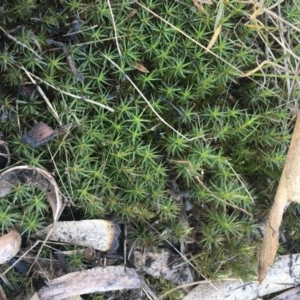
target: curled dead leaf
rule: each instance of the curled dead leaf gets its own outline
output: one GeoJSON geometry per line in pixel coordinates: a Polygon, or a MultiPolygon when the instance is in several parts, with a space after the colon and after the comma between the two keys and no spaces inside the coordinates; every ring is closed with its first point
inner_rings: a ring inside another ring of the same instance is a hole
{"type": "Polygon", "coordinates": [[[3,264],[10,260],[13,257],[19,252],[21,244],[21,236],[17,230],[13,229],[12,229],[9,233],[0,237],[0,264],[3,264]]]}
{"type": "Polygon", "coordinates": [[[30,185],[38,188],[43,191],[46,195],[48,201],[52,209],[54,222],[57,221],[63,208],[60,192],[59,188],[55,180],[52,175],[48,172],[40,168],[36,168],[28,166],[19,166],[17,167],[13,167],[5,171],[0,174],[0,198],[4,197],[12,191],[12,186],[20,184],[25,185],[30,185]]]}

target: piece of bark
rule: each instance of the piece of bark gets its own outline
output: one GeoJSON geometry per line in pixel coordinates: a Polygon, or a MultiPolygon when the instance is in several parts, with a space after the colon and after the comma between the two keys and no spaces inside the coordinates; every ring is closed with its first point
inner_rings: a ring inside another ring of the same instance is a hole
{"type": "Polygon", "coordinates": [[[248,282],[243,282],[242,280],[230,279],[214,282],[208,282],[206,281],[202,284],[200,284],[187,295],[182,300],[234,300],[238,299],[249,300],[253,300],[266,295],[288,289],[298,284],[300,276],[300,254],[295,254],[293,255],[286,255],[278,257],[277,261],[268,271],[264,282],[260,284],[256,281],[248,282]]]}
{"type": "Polygon", "coordinates": [[[61,277],[51,280],[48,287],[43,287],[38,293],[40,299],[47,300],[58,300],[77,295],[88,294],[92,293],[128,289],[137,289],[141,287],[140,279],[135,269],[122,267],[123,266],[112,266],[104,268],[99,267],[93,269],[70,273],[61,277]]]}
{"type": "Polygon", "coordinates": [[[84,220],[80,221],[75,221],[57,222],[38,232],[37,236],[42,236],[48,234],[51,229],[52,231],[48,238],[53,241],[63,242],[67,243],[91,248],[102,251],[115,251],[118,247],[118,238],[121,231],[118,225],[112,221],[100,220],[84,220]]]}
{"type": "Polygon", "coordinates": [[[300,203],[300,126],[300,118],[298,114],[290,146],[277,190],[273,205],[270,214],[266,227],[265,232],[259,254],[258,278],[259,282],[263,281],[269,266],[273,264],[279,243],[279,230],[284,212],[291,202],[295,202],[300,203]]]}
{"type": "Polygon", "coordinates": [[[12,229],[9,233],[0,237],[0,264],[3,264],[7,262],[19,252],[21,244],[21,237],[20,233],[16,230],[12,229]]]}
{"type": "Polygon", "coordinates": [[[4,197],[12,191],[14,185],[22,184],[23,185],[30,185],[38,188],[43,191],[46,195],[48,201],[52,209],[54,222],[56,222],[60,215],[63,208],[60,192],[59,188],[55,180],[51,174],[47,171],[42,169],[28,166],[19,166],[10,168],[0,174],[0,198],[4,197]]]}

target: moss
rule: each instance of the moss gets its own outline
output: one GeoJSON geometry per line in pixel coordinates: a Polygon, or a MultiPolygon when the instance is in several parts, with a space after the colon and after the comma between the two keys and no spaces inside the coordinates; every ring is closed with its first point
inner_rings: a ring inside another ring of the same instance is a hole
{"type": "MultiPolygon", "coordinates": [[[[3,29],[0,33],[0,78],[3,88],[0,95],[2,113],[1,128],[14,156],[14,162],[45,167],[54,174],[64,193],[81,211],[81,218],[108,218],[117,217],[134,223],[130,238],[140,244],[158,246],[167,238],[176,244],[192,233],[197,239],[192,258],[201,274],[213,278],[226,274],[247,278],[249,274],[241,266],[254,264],[256,255],[255,244],[249,235],[255,220],[232,206],[245,210],[254,215],[260,215],[260,210],[265,211],[265,198],[275,192],[269,190],[269,182],[277,183],[280,170],[283,165],[292,127],[286,107],[279,104],[286,90],[284,80],[256,77],[256,81],[240,77],[240,72],[256,68],[256,62],[265,60],[263,45],[255,30],[242,22],[248,17],[250,6],[233,1],[225,1],[221,19],[222,31],[212,48],[213,56],[197,43],[207,46],[213,34],[218,11],[217,5],[205,6],[207,14],[192,10],[190,4],[170,1],[145,0],[144,5],[173,25],[169,25],[135,3],[115,1],[112,5],[122,57],[118,53],[112,21],[107,2],[82,0],[38,1],[19,0],[6,2],[0,11],[0,24],[3,29]],[[20,136],[36,122],[42,121],[56,129],[60,126],[34,85],[40,85],[63,124],[74,123],[69,134],[59,136],[46,146],[33,150],[20,142],[20,136]],[[187,191],[191,193],[196,215],[189,224],[179,221],[182,205],[169,195],[170,183],[175,178],[181,192],[187,191]],[[84,83],[76,80],[62,48],[47,44],[47,38],[68,46],[78,72],[85,77],[84,83]],[[127,79],[124,72],[131,78],[155,110],[153,111],[127,79]],[[85,100],[86,98],[113,108],[113,113],[85,100]],[[34,74],[36,82],[31,82],[24,70],[34,74]],[[157,113],[181,135],[158,119],[157,113]],[[138,70],[136,64],[141,64],[149,73],[138,70]],[[120,66],[121,71],[109,61],[107,57],[120,66]],[[147,225],[154,222],[153,230],[147,225]],[[200,186],[198,178],[206,187],[200,186]]],[[[45,214],[46,221],[51,223],[51,216],[45,214]]],[[[298,20],[299,16],[293,11],[293,18],[298,20]]]]}

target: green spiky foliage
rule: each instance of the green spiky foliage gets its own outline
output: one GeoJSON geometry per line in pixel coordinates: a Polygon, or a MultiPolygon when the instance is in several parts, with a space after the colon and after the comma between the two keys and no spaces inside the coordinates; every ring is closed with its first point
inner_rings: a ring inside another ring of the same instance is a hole
{"type": "MultiPolygon", "coordinates": [[[[3,87],[0,92],[1,128],[13,154],[14,163],[27,164],[45,168],[54,174],[66,199],[76,204],[72,211],[79,219],[112,218],[130,221],[129,239],[140,246],[157,247],[167,240],[175,245],[193,235],[196,240],[191,259],[201,274],[211,279],[227,275],[248,278],[256,258],[255,242],[249,237],[255,221],[266,216],[284,163],[292,126],[288,109],[281,103],[286,94],[285,80],[279,78],[276,82],[270,77],[240,78],[240,71],[247,71],[256,67],[256,62],[265,60],[263,45],[255,28],[244,24],[251,11],[251,6],[235,1],[224,1],[221,15],[217,5],[205,6],[206,12],[193,10],[190,3],[172,1],[144,0],[144,5],[166,21],[161,20],[137,4],[129,1],[114,1],[112,7],[118,38],[118,47],[107,1],[69,0],[46,1],[15,0],[1,1],[0,24],[4,31],[0,31],[0,79],[3,87]],[[34,149],[20,142],[21,135],[41,120],[56,129],[60,125],[42,96],[37,91],[36,84],[43,90],[62,124],[74,123],[69,132],[58,136],[46,146],[34,149]],[[182,203],[169,194],[171,180],[175,180],[181,192],[189,192],[194,208],[188,222],[181,219],[182,203]],[[57,44],[48,44],[47,39],[66,44],[79,74],[85,77],[84,83],[77,80],[70,67],[63,49],[57,44]],[[222,26],[222,32],[211,49],[217,57],[198,45],[207,46],[212,38],[217,18],[222,26]],[[114,108],[114,113],[98,106],[86,99],[114,108]],[[147,99],[149,104],[132,85],[126,76],[132,80],[147,99]],[[30,73],[37,82],[32,82],[24,70],[30,73]],[[169,126],[157,118],[158,113],[169,126]],[[179,32],[180,31],[191,37],[193,41],[179,32]]],[[[39,196],[30,195],[23,218],[21,205],[12,201],[11,207],[4,201],[1,205],[1,226],[4,231],[17,222],[27,236],[52,220],[39,196]]],[[[292,10],[294,23],[299,22],[299,14],[292,10]]],[[[279,63],[283,54],[275,50],[279,63]]],[[[287,16],[289,12],[288,6],[282,15],[287,16]]]]}

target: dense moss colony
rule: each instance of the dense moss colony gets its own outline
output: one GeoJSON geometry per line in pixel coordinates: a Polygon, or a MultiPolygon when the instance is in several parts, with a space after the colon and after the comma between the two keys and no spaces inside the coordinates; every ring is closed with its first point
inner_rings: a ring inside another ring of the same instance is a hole
{"type": "MultiPolygon", "coordinates": [[[[268,77],[241,77],[242,73],[253,69],[265,59],[265,46],[257,29],[250,23],[251,5],[222,0],[222,10],[218,4],[202,6],[206,10],[195,10],[189,1],[171,1],[145,0],[142,5],[129,1],[111,1],[114,23],[107,1],[70,0],[52,1],[17,0],[0,2],[0,77],[1,129],[13,155],[14,162],[42,167],[52,172],[58,181],[66,201],[73,203],[69,210],[83,218],[107,218],[132,222],[128,238],[138,246],[157,247],[167,239],[175,245],[189,237],[195,238],[189,257],[201,273],[211,278],[223,275],[246,276],[256,258],[255,242],[249,237],[254,224],[266,215],[274,194],[290,137],[290,114],[284,101],[286,90],[283,79],[268,77]],[[47,145],[34,149],[20,142],[22,134],[40,120],[55,128],[73,123],[68,133],[60,135],[47,145]],[[182,201],[175,196],[182,192],[194,206],[186,221],[182,220],[182,201]],[[222,24],[221,32],[209,53],[200,44],[207,47],[218,24],[222,24]],[[52,106],[52,112],[38,88],[42,89],[52,106]],[[147,99],[148,103],[130,82],[127,75],[147,99]],[[114,112],[101,107],[91,101],[109,106],[114,112]],[[73,69],[68,62],[67,52],[72,55],[73,69]],[[167,124],[160,121],[158,114],[167,124]],[[117,31],[118,45],[115,39],[117,31]]],[[[11,198],[1,201],[0,219],[4,231],[11,225],[19,224],[25,233],[32,233],[43,221],[51,223],[46,206],[36,210],[24,200],[29,194],[27,189],[16,187],[18,199],[13,208],[11,198]],[[10,223],[1,217],[7,208],[16,216],[10,223]],[[22,212],[31,209],[31,223],[24,219],[22,212]]],[[[273,52],[279,59],[282,53],[274,47],[273,52]]]]}

